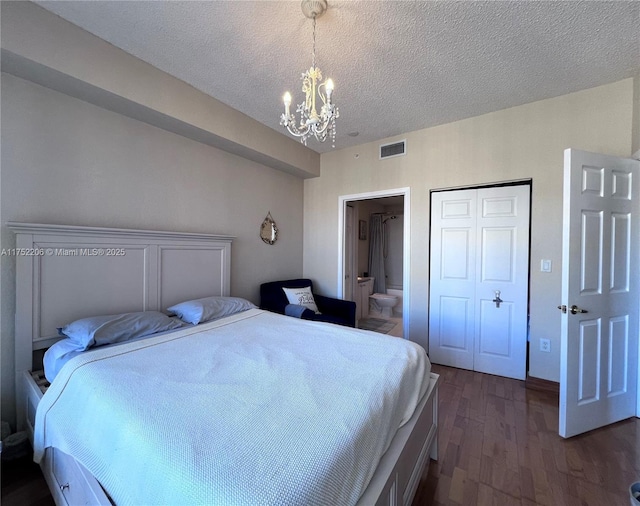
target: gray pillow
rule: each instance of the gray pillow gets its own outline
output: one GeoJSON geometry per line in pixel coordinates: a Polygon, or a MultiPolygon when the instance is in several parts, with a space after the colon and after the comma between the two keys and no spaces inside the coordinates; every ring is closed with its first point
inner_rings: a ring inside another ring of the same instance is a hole
{"type": "Polygon", "coordinates": [[[232,297],[212,296],[183,302],[167,308],[168,312],[175,314],[182,320],[193,325],[217,319],[250,309],[257,307],[247,300],[239,297],[232,297]]]}
{"type": "Polygon", "coordinates": [[[158,311],[144,311],[120,314],[90,317],[74,321],[58,329],[59,334],[67,337],[78,346],[78,349],[85,350],[93,346],[98,346],[120,342],[161,332],[180,328],[184,326],[184,322],[176,318],[172,318],[158,311]]]}

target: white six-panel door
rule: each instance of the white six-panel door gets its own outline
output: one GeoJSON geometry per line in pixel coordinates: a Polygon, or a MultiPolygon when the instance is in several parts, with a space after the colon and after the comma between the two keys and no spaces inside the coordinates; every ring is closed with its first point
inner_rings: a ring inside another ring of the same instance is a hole
{"type": "Polygon", "coordinates": [[[529,239],[530,189],[528,185],[436,192],[432,193],[429,331],[429,357],[435,363],[521,379],[526,376],[529,239]]]}
{"type": "Polygon", "coordinates": [[[562,277],[562,317],[559,432],[561,436],[568,437],[636,415],[637,392],[640,282],[639,277],[640,219],[640,162],[632,160],[566,149],[564,172],[563,266],[562,277]]]}

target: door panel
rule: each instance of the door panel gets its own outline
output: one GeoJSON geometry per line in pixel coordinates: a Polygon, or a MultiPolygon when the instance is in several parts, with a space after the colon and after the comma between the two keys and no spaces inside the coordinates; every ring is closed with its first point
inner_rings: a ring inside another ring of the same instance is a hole
{"type": "Polygon", "coordinates": [[[640,222],[639,201],[640,162],[574,150],[566,150],[564,169],[562,303],[570,308],[573,304],[585,312],[567,312],[562,314],[560,405],[559,431],[561,436],[568,437],[636,415],[638,360],[638,303],[640,292],[638,261],[640,245],[640,222]]]}
{"type": "Polygon", "coordinates": [[[442,259],[441,264],[441,271],[440,275],[441,279],[451,281],[455,280],[470,281],[470,251],[472,247],[470,240],[470,229],[447,229],[442,231],[441,249],[440,254],[442,259]]]}
{"type": "Polygon", "coordinates": [[[591,320],[580,323],[580,329],[579,368],[580,374],[578,388],[578,404],[583,405],[596,401],[600,398],[600,383],[599,379],[600,363],[602,358],[601,353],[601,341],[600,320],[591,320]]]}
{"type": "Polygon", "coordinates": [[[515,251],[514,228],[486,228],[482,230],[481,257],[481,282],[512,282],[514,279],[515,260],[514,255],[515,251]]]}
{"type": "Polygon", "coordinates": [[[476,322],[476,347],[474,361],[474,370],[524,380],[526,373],[528,293],[529,254],[529,211],[530,187],[525,185],[509,187],[478,189],[478,201],[479,207],[477,227],[480,238],[478,261],[479,278],[476,285],[478,304],[482,304],[483,310],[476,322]],[[498,292],[501,301],[497,304],[498,292]]]}
{"type": "Polygon", "coordinates": [[[529,185],[432,193],[431,256],[429,350],[431,360],[436,363],[523,379],[526,373],[528,272],[529,185]]]}
{"type": "Polygon", "coordinates": [[[611,319],[609,325],[609,338],[608,347],[609,353],[608,376],[608,395],[624,394],[628,388],[628,359],[629,341],[630,337],[628,331],[628,316],[624,316],[611,319]]]}
{"type": "Polygon", "coordinates": [[[466,339],[467,334],[465,325],[469,314],[470,300],[465,298],[457,297],[440,297],[440,327],[442,331],[440,334],[440,347],[456,350],[465,351],[471,349],[466,339]]]}
{"type": "Polygon", "coordinates": [[[598,211],[582,210],[582,239],[580,255],[582,259],[581,280],[581,295],[596,295],[602,293],[603,263],[602,255],[603,251],[603,217],[602,212],[598,211]]]}
{"type": "Polygon", "coordinates": [[[631,233],[631,215],[628,213],[612,213],[612,235],[611,242],[612,256],[611,269],[612,267],[610,293],[623,293],[629,291],[630,256],[631,248],[629,241],[631,233]]]}
{"type": "Polygon", "coordinates": [[[478,339],[478,354],[498,357],[509,358],[511,354],[510,339],[496,339],[495,336],[509,336],[511,332],[513,307],[513,304],[507,303],[501,303],[500,311],[496,311],[495,303],[491,300],[485,299],[480,302],[480,321],[478,339]]]}
{"type": "Polygon", "coordinates": [[[432,194],[432,226],[429,328],[429,355],[432,362],[468,369],[473,369],[474,340],[473,331],[475,296],[475,263],[476,240],[475,217],[477,203],[476,190],[461,190],[452,195],[448,192],[432,194]]]}

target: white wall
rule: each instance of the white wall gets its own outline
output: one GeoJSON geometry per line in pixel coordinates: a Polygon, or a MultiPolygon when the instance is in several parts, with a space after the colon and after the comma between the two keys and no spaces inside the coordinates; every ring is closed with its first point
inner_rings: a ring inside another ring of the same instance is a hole
{"type": "Polygon", "coordinates": [[[533,179],[531,259],[531,338],[530,373],[533,377],[559,381],[560,314],[556,307],[560,303],[561,267],[563,149],[574,148],[626,157],[631,155],[632,139],[633,79],[628,79],[612,84],[497,112],[321,155],[321,177],[304,181],[304,275],[315,279],[320,289],[327,293],[337,294],[338,236],[338,196],[403,187],[410,187],[411,217],[409,339],[428,347],[429,190],[483,184],[529,178],[533,179]],[[407,155],[378,161],[378,145],[407,138],[407,155]],[[541,273],[538,268],[542,258],[553,260],[553,273],[541,273]],[[539,338],[551,339],[551,353],[539,352],[539,338]]]}
{"type": "Polygon", "coordinates": [[[638,72],[634,79],[633,111],[633,117],[632,150],[636,158],[640,158],[640,72],[638,72]]]}
{"type": "MultiPolygon", "coordinates": [[[[10,248],[15,245],[14,234],[3,225],[10,221],[202,232],[236,235],[232,248],[231,293],[259,303],[259,283],[269,280],[298,277],[302,274],[302,238],[303,184],[302,179],[101,108],[3,72],[1,104],[2,135],[0,203],[2,217],[1,248],[10,248]],[[260,225],[269,210],[281,231],[279,240],[272,246],[263,243],[259,236],[260,225]]],[[[1,301],[2,419],[13,421],[14,384],[13,377],[13,318],[15,302],[15,260],[3,255],[0,260],[2,273],[1,301]]]]}

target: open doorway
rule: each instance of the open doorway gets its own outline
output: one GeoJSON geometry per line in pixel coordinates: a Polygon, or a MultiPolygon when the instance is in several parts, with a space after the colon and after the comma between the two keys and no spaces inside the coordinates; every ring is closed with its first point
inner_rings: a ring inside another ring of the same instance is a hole
{"type": "Polygon", "coordinates": [[[409,264],[408,259],[409,237],[409,189],[397,189],[387,191],[345,196],[340,197],[339,257],[338,290],[342,297],[356,302],[358,327],[376,331],[399,337],[408,337],[408,324],[409,264]]]}

